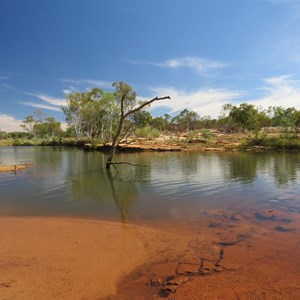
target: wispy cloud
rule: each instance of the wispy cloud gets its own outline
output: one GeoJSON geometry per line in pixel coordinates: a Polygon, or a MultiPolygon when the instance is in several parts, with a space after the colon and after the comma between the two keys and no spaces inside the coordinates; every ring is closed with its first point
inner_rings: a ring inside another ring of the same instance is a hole
{"type": "Polygon", "coordinates": [[[62,82],[65,83],[77,86],[84,86],[87,88],[95,87],[106,88],[111,88],[112,86],[112,82],[96,79],[61,79],[62,82]]]}
{"type": "Polygon", "coordinates": [[[61,108],[57,107],[44,104],[36,103],[32,102],[20,101],[19,103],[23,105],[29,106],[37,108],[40,108],[53,111],[61,111],[61,108]]]}
{"type": "Polygon", "coordinates": [[[68,95],[72,93],[76,92],[77,89],[73,86],[71,85],[69,85],[64,89],[61,91],[65,94],[63,95],[68,95]]]}
{"type": "Polygon", "coordinates": [[[133,61],[127,60],[127,62],[135,64],[145,64],[152,65],[157,67],[175,69],[183,68],[187,68],[192,70],[203,76],[208,76],[210,72],[214,70],[223,68],[227,66],[225,63],[216,60],[212,60],[204,58],[188,56],[185,56],[187,57],[169,59],[162,62],[137,61],[133,61]]]}
{"type": "Polygon", "coordinates": [[[209,115],[212,117],[217,117],[219,114],[223,105],[234,101],[238,98],[242,96],[242,93],[238,91],[234,91],[223,89],[215,89],[211,88],[205,89],[201,89],[194,91],[190,91],[179,90],[173,87],[169,88],[163,88],[159,87],[157,88],[153,88],[152,91],[153,95],[158,96],[162,96],[169,95],[172,100],[154,102],[151,108],[166,107],[169,109],[169,113],[176,113],[181,111],[186,108],[193,111],[197,112],[200,116],[209,115]]]}
{"type": "Polygon", "coordinates": [[[300,80],[293,80],[291,76],[287,75],[274,77],[262,79],[265,85],[260,89],[263,93],[263,96],[247,101],[250,103],[267,108],[270,106],[282,106],[287,108],[290,107],[294,107],[300,110],[300,101],[299,103],[300,95],[300,80]]]}
{"type": "Polygon", "coordinates": [[[39,108],[54,111],[61,111],[61,107],[67,105],[66,100],[66,99],[52,97],[48,95],[40,93],[24,92],[24,94],[35,97],[36,99],[40,100],[46,103],[40,103],[29,101],[19,101],[20,104],[37,108],[39,108]]]}
{"type": "Polygon", "coordinates": [[[22,129],[20,126],[22,121],[17,119],[14,117],[10,115],[0,113],[0,129],[7,132],[18,131],[22,131],[22,129]]]}
{"type": "Polygon", "coordinates": [[[45,94],[39,93],[34,93],[26,92],[27,95],[30,95],[35,97],[43,101],[55,106],[65,106],[66,104],[66,99],[61,98],[57,98],[49,96],[45,94]]]}
{"type": "Polygon", "coordinates": [[[0,76],[0,80],[9,80],[10,78],[6,76],[0,76]]]}
{"type": "Polygon", "coordinates": [[[5,92],[9,91],[14,90],[11,86],[5,83],[4,83],[0,85],[0,90],[1,92],[5,92]]]}
{"type": "Polygon", "coordinates": [[[171,100],[155,102],[152,104],[151,109],[164,108],[169,110],[169,113],[177,113],[186,108],[193,111],[197,112],[200,116],[209,115],[212,117],[217,117],[220,113],[222,106],[227,103],[233,103],[236,105],[246,102],[262,108],[266,109],[270,106],[282,106],[286,108],[290,107],[294,107],[299,110],[300,108],[300,80],[292,79],[292,75],[282,75],[280,76],[264,78],[259,89],[261,95],[251,99],[245,99],[246,92],[226,89],[206,88],[193,91],[180,90],[173,87],[168,88],[164,87],[152,88],[151,91],[153,96],[162,96],[169,95],[171,100]]]}

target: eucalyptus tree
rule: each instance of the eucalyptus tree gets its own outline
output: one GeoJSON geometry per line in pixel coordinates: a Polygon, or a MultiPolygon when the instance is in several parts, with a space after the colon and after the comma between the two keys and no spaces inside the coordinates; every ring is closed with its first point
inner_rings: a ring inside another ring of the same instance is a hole
{"type": "Polygon", "coordinates": [[[296,132],[300,122],[300,116],[299,111],[297,111],[294,107],[290,108],[284,108],[280,106],[278,106],[272,108],[273,116],[271,122],[273,126],[281,126],[284,130],[286,136],[288,136],[288,132],[291,131],[296,132]]]}
{"type": "Polygon", "coordinates": [[[33,114],[33,115],[26,116],[21,125],[20,126],[32,137],[50,137],[59,136],[62,134],[61,123],[57,121],[56,121],[54,117],[46,117],[46,114],[40,110],[36,110],[33,114]]]}
{"type": "Polygon", "coordinates": [[[152,123],[153,119],[152,115],[147,111],[143,110],[141,110],[132,115],[132,118],[131,118],[137,128],[142,128],[148,126],[152,123]]]}
{"type": "Polygon", "coordinates": [[[49,117],[42,121],[37,121],[34,125],[34,129],[33,127],[34,133],[35,135],[41,137],[54,137],[61,136],[62,134],[61,123],[57,121],[56,121],[54,117],[49,117]]]}
{"type": "Polygon", "coordinates": [[[177,126],[177,127],[180,131],[185,130],[187,131],[196,129],[197,122],[198,122],[200,117],[199,116],[196,112],[192,111],[187,110],[189,109],[184,109],[184,110],[180,112],[180,114],[176,116],[172,119],[172,123],[177,126]]]}
{"type": "Polygon", "coordinates": [[[113,94],[102,90],[98,88],[95,88],[86,92],[78,92],[68,95],[67,100],[67,106],[61,107],[66,117],[66,120],[69,126],[73,128],[78,139],[85,137],[92,138],[100,138],[104,140],[111,138],[111,133],[113,130],[113,121],[115,117],[114,100],[113,94]]]}
{"type": "Polygon", "coordinates": [[[232,106],[230,110],[229,116],[232,118],[233,122],[237,124],[239,128],[243,131],[248,130],[252,130],[256,129],[258,122],[257,124],[257,119],[258,111],[253,104],[243,103],[238,106],[232,106]]]}
{"type": "Polygon", "coordinates": [[[21,128],[30,134],[34,135],[34,125],[36,122],[36,121],[32,115],[28,115],[30,116],[26,116],[24,120],[22,122],[20,126],[21,126],[21,128]]]}
{"type": "Polygon", "coordinates": [[[153,118],[152,123],[151,121],[151,126],[154,128],[158,129],[158,130],[162,131],[167,129],[168,123],[166,119],[164,117],[160,116],[161,117],[157,117],[153,118]]]}

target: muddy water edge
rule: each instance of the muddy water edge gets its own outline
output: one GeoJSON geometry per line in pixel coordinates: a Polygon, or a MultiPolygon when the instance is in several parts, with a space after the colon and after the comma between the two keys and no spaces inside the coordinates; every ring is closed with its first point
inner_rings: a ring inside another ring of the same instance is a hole
{"type": "Polygon", "coordinates": [[[162,298],[177,299],[300,299],[300,257],[299,253],[300,245],[299,227],[300,223],[298,214],[294,212],[281,212],[274,210],[260,210],[246,209],[236,212],[215,209],[207,212],[206,215],[187,221],[156,221],[152,226],[161,229],[163,233],[151,240],[145,240],[144,245],[149,257],[149,261],[136,269],[118,283],[117,294],[104,299],[158,299],[162,298]]]}

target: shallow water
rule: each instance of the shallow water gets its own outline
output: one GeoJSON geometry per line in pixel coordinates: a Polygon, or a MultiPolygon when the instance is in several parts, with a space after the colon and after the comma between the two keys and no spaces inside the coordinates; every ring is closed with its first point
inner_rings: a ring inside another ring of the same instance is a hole
{"type": "Polygon", "coordinates": [[[237,211],[247,208],[258,209],[274,209],[285,211],[300,212],[300,153],[197,153],[189,152],[167,153],[134,153],[117,155],[115,159],[147,165],[146,167],[118,166],[118,171],[112,168],[112,177],[108,176],[104,167],[106,154],[98,152],[86,152],[81,149],[52,147],[0,147],[0,163],[4,165],[24,162],[34,164],[26,170],[16,174],[10,173],[0,173],[0,214],[29,215],[42,215],[96,217],[126,221],[126,220],[187,219],[203,215],[209,210],[218,209],[237,211]]]}

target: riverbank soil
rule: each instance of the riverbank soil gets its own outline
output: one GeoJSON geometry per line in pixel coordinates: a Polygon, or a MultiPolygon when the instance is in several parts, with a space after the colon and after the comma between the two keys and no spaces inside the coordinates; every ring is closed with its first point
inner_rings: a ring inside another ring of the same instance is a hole
{"type": "Polygon", "coordinates": [[[297,211],[254,210],[245,208],[235,212],[227,210],[211,210],[200,216],[186,220],[148,220],[147,225],[140,223],[130,224],[78,219],[17,217],[0,217],[0,299],[162,299],[300,299],[300,251],[300,219],[297,211]]]}

